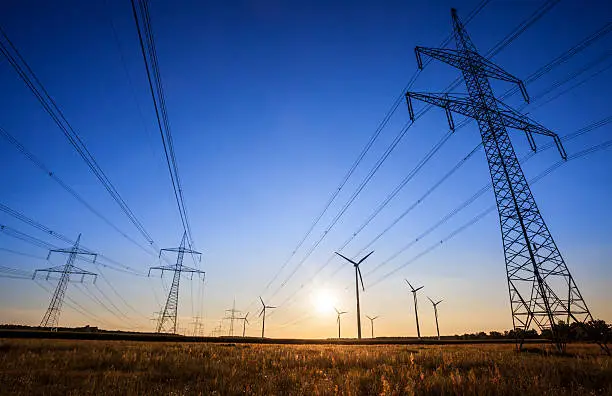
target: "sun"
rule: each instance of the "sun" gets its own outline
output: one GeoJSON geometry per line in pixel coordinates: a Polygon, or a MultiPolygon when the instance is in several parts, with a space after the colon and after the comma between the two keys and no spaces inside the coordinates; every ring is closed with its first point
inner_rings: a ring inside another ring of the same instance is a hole
{"type": "Polygon", "coordinates": [[[317,311],[322,314],[332,312],[334,311],[334,308],[337,302],[337,299],[333,293],[328,290],[321,289],[313,292],[313,303],[317,311]]]}

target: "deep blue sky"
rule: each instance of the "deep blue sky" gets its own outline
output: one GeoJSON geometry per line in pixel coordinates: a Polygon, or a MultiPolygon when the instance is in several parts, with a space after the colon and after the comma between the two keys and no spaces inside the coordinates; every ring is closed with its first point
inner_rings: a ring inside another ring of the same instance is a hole
{"type": "MultiPolygon", "coordinates": [[[[478,2],[291,2],[269,1],[223,2],[151,2],[150,11],[177,157],[197,248],[203,252],[203,266],[207,273],[203,310],[210,330],[236,297],[238,309],[246,309],[291,252],[416,68],[413,49],[415,45],[436,46],[451,32],[450,9],[454,5],[464,18],[478,2]]],[[[160,247],[178,245],[181,231],[144,70],[129,1],[8,1],[1,6],[0,23],[132,209],[160,247]]],[[[378,329],[394,334],[414,332],[409,311],[393,317],[392,309],[408,302],[401,279],[405,276],[425,285],[429,294],[447,298],[445,332],[511,327],[498,221],[494,213],[435,251],[365,293],[365,310],[388,318],[378,329]]],[[[612,162],[609,149],[567,164],[533,187],[535,197],[569,266],[596,316],[612,321],[609,262],[612,215],[608,208],[612,162]]],[[[30,163],[4,140],[0,140],[2,203],[74,239],[79,232],[88,247],[143,271],[158,263],[104,224],[30,163]]],[[[3,57],[0,61],[0,126],[10,132],[91,204],[139,242],[143,241],[3,57]]],[[[278,303],[312,275],[448,129],[443,111],[434,109],[416,123],[329,236],[271,303],[278,303]]],[[[562,1],[492,60],[522,79],[610,21],[612,11],[607,1],[562,1]]],[[[490,181],[484,155],[481,151],[378,244],[369,264],[372,268],[490,181]]],[[[563,135],[610,115],[611,71],[607,71],[538,109],[538,100],[526,109],[534,119],[563,135]]],[[[478,130],[472,125],[457,132],[427,166],[345,251],[353,255],[479,142],[478,130]]],[[[467,26],[476,46],[485,53],[541,5],[540,1],[492,1],[467,26]]],[[[31,281],[0,279],[1,322],[38,323],[50,298],[31,281]]],[[[275,289],[324,229],[408,119],[403,103],[319,226],[271,289],[275,289]]],[[[305,292],[291,308],[278,309],[269,334],[325,336],[334,329],[332,314],[319,315],[297,326],[280,327],[312,311],[309,295],[305,292]]],[[[117,290],[148,318],[165,294],[158,278],[141,278],[101,269],[117,290]]],[[[533,97],[567,75],[612,50],[611,34],[527,87],[533,97]]],[[[373,281],[435,242],[494,202],[491,192],[367,281],[373,281]]],[[[315,281],[314,293],[325,287],[347,311],[353,309],[350,268],[329,276],[341,263],[335,260],[315,281]]],[[[433,62],[419,77],[412,90],[440,92],[460,73],[449,66],[433,62]]],[[[52,258],[52,263],[0,252],[0,265],[30,270],[63,262],[61,257],[52,258]]],[[[566,144],[569,154],[611,138],[609,125],[566,144]]],[[[536,156],[523,169],[531,178],[559,159],[551,149],[536,156]]],[[[0,234],[0,246],[45,257],[45,251],[0,234]]],[[[1,212],[0,223],[62,245],[1,212]]],[[[110,321],[119,322],[73,288],[68,294],[110,321]]],[[[191,321],[189,282],[183,282],[182,327],[191,321]]],[[[511,132],[519,158],[529,151],[523,134],[511,132]]],[[[67,325],[92,322],[67,309],[64,318],[67,325]]],[[[574,82],[611,64],[611,56],[574,82]]],[[[510,86],[497,81],[493,86],[500,96],[510,86]]],[[[104,289],[122,311],[130,312],[108,289],[104,289]]],[[[521,98],[514,95],[506,103],[519,107],[521,98]]],[[[142,326],[151,326],[145,318],[134,318],[142,326]]],[[[541,103],[573,82],[542,98],[541,103]]]]}

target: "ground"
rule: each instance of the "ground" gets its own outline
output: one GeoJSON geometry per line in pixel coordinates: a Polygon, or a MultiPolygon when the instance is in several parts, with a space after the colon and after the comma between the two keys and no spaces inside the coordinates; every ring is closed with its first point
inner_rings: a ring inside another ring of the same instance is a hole
{"type": "Polygon", "coordinates": [[[351,395],[395,394],[420,395],[428,394],[563,395],[612,394],[612,358],[603,355],[596,345],[569,345],[567,355],[553,354],[547,345],[530,345],[526,352],[517,353],[512,345],[376,345],[352,346],[330,345],[277,345],[143,342],[120,341],[48,340],[0,339],[0,394],[36,395],[139,394],[145,395],[240,394],[290,395],[334,394],[351,395]]]}

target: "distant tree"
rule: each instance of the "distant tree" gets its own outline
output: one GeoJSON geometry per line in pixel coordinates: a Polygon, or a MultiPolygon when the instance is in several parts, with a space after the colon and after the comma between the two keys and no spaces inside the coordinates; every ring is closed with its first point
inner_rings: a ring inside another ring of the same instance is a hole
{"type": "Polygon", "coordinates": [[[490,338],[498,339],[502,338],[502,334],[500,332],[496,331],[492,331],[488,333],[490,338]]]}
{"type": "Polygon", "coordinates": [[[612,355],[609,346],[607,345],[612,339],[612,327],[603,320],[593,320],[586,323],[584,327],[586,334],[588,340],[598,343],[607,354],[612,355]]]}

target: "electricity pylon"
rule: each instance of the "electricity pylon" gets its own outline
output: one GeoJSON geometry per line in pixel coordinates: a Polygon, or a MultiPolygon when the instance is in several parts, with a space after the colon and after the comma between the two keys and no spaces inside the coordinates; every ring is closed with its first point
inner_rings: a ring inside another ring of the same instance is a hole
{"type": "Polygon", "coordinates": [[[373,340],[374,336],[374,320],[380,317],[378,316],[371,317],[367,315],[365,316],[370,320],[371,324],[371,337],[373,340]]]}
{"type": "Polygon", "coordinates": [[[62,273],[52,297],[48,308],[40,324],[40,327],[50,328],[53,331],[57,331],[60,315],[68,283],[70,279],[70,275],[81,275],[81,282],[84,281],[85,276],[92,276],[94,279],[94,284],[98,274],[79,268],[74,265],[76,258],[80,255],[86,255],[93,256],[93,262],[94,264],[98,254],[96,254],[85,250],[79,247],[81,235],[80,234],[72,248],[68,249],[54,249],[50,250],[46,260],[48,260],[53,252],[68,254],[68,258],[65,265],[35,270],[32,279],[35,279],[38,272],[47,272],[46,279],[48,280],[51,273],[62,273]]]}
{"type": "Polygon", "coordinates": [[[416,321],[417,335],[419,340],[421,339],[418,315],[417,293],[420,290],[425,286],[421,286],[415,289],[405,278],[405,281],[408,285],[410,288],[413,295],[414,304],[415,310],[415,317],[416,321]]]}
{"type": "Polygon", "coordinates": [[[261,338],[264,338],[265,330],[265,326],[266,310],[269,309],[274,309],[278,307],[274,306],[268,306],[266,305],[261,297],[259,297],[263,307],[260,313],[259,314],[260,318],[263,314],[262,327],[262,333],[261,338]]]}
{"type": "Polygon", "coordinates": [[[336,308],[334,308],[337,314],[338,335],[338,339],[342,338],[341,337],[341,315],[348,313],[345,311],[340,311],[336,308]]]}
{"type": "Polygon", "coordinates": [[[201,336],[204,324],[202,323],[201,322],[202,317],[198,315],[197,315],[193,317],[194,321],[190,323],[194,326],[193,332],[193,336],[201,336]]]}
{"type": "Polygon", "coordinates": [[[230,314],[230,316],[223,318],[225,319],[229,319],[230,321],[229,332],[229,336],[233,336],[234,334],[234,320],[239,318],[236,317],[236,313],[237,313],[241,312],[235,309],[235,300],[234,298],[232,309],[225,310],[225,312],[230,314]]]}
{"type": "Polygon", "coordinates": [[[174,248],[161,249],[159,254],[160,258],[163,251],[173,252],[177,252],[177,262],[173,265],[150,267],[149,276],[152,270],[161,270],[161,277],[165,271],[169,271],[173,272],[173,279],[165,305],[158,322],[156,333],[169,332],[176,335],[177,327],[177,320],[179,293],[180,276],[184,273],[190,273],[192,277],[194,273],[199,275],[203,275],[204,271],[188,267],[183,265],[183,261],[185,253],[191,254],[193,256],[197,255],[199,260],[201,260],[201,253],[185,247],[186,243],[186,233],[184,233],[181,242],[180,247],[174,248]]]}
{"type": "Polygon", "coordinates": [[[435,315],[436,326],[437,332],[437,337],[439,341],[440,339],[440,335],[438,323],[438,315],[437,306],[444,300],[440,300],[436,302],[435,302],[429,297],[427,297],[430,301],[432,303],[435,315]]]}
{"type": "Polygon", "coordinates": [[[521,349],[524,339],[524,332],[534,324],[542,330],[548,328],[558,349],[563,350],[564,344],[557,330],[557,322],[573,320],[581,324],[593,318],[539,211],[529,186],[518,161],[506,128],[512,128],[524,131],[531,148],[536,151],[533,133],[552,137],[563,159],[567,157],[558,135],[501,102],[494,95],[488,79],[493,78],[517,84],[526,102],[530,101],[522,81],[506,72],[479,54],[457,14],[456,9],[451,10],[456,50],[418,47],[415,50],[419,67],[423,67],[421,57],[425,55],[449,64],[461,70],[467,87],[468,96],[407,92],[406,97],[411,119],[415,119],[410,99],[416,99],[445,109],[450,126],[454,130],[452,111],[477,120],[488,162],[499,215],[506,266],[510,301],[514,329],[517,336],[517,346],[521,349]]]}
{"type": "Polygon", "coordinates": [[[372,251],[357,262],[354,261],[335,251],[336,254],[344,259],[354,265],[355,270],[356,292],[357,321],[358,339],[361,339],[361,320],[360,311],[359,288],[359,281],[361,281],[362,289],[365,292],[362,275],[360,270],[359,265],[367,259],[375,251],[372,251]]]}

